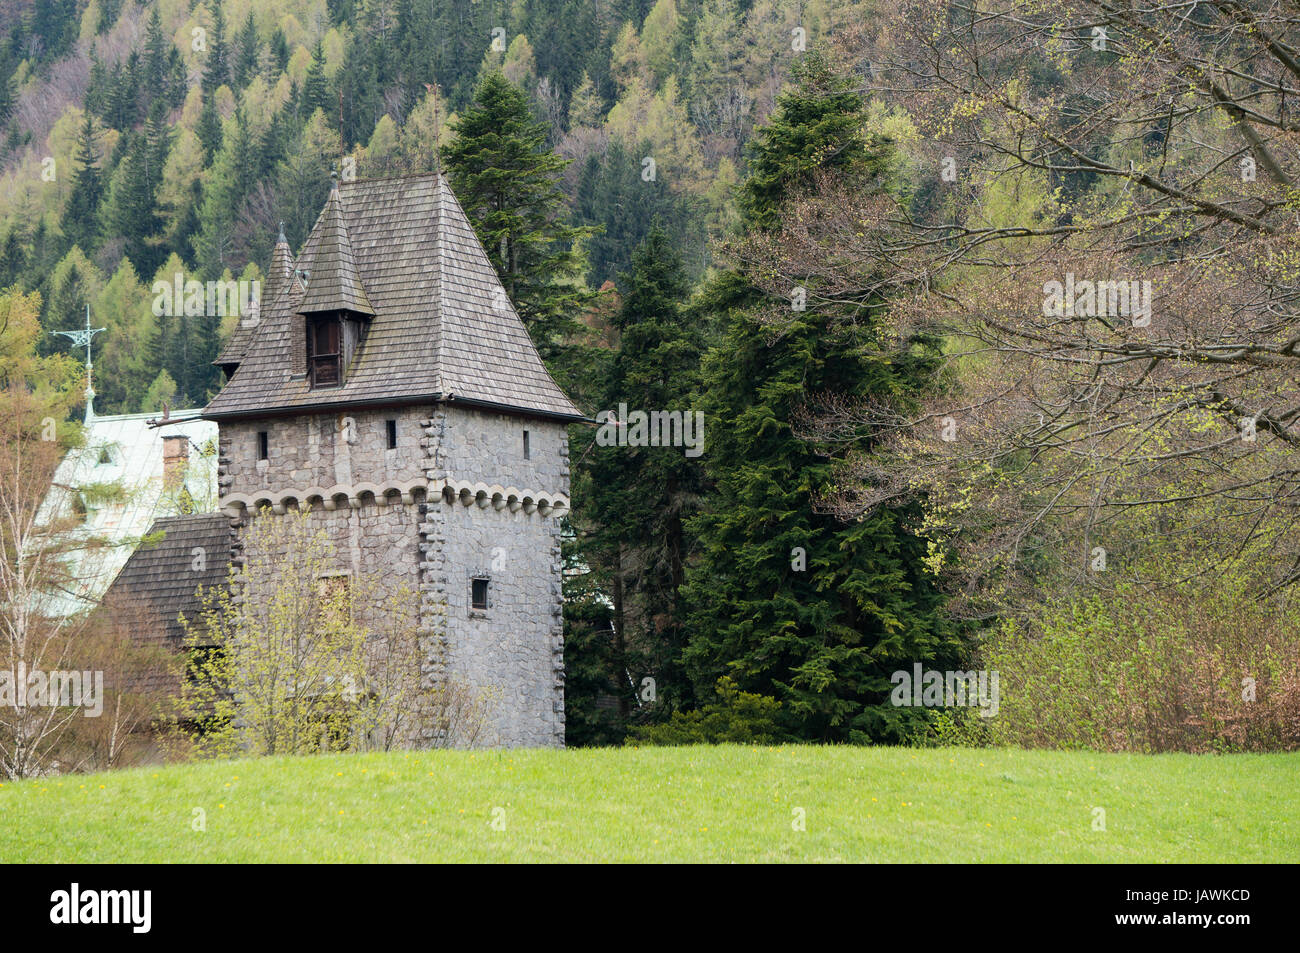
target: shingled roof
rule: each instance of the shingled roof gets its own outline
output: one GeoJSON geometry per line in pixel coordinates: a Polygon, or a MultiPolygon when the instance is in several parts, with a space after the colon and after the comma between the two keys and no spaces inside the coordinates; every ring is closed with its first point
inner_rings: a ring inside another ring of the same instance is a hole
{"type": "Polygon", "coordinates": [[[359,277],[336,181],[313,233],[316,243],[312,266],[307,278],[307,290],[297,306],[297,313],[305,314],[345,310],[372,316],[376,313],[371,306],[359,277]]]}
{"type": "Polygon", "coordinates": [[[545,417],[579,419],[583,416],[550,377],[465,214],[441,173],[342,182],[332,194],[299,256],[296,269],[307,274],[305,290],[299,280],[281,284],[270,301],[263,295],[261,319],[250,333],[235,374],[207,408],[204,416],[215,419],[363,405],[425,401],[465,402],[545,417]],[[345,262],[348,258],[362,299],[374,310],[368,333],[340,387],[313,390],[295,359],[304,345],[303,310],[317,308],[316,292],[335,298],[348,295],[345,262]]]}
{"type": "Polygon", "coordinates": [[[256,315],[242,315],[213,364],[222,368],[229,377],[241,362],[255,328],[260,322],[262,303],[268,303],[289,286],[293,275],[293,256],[283,232],[283,223],[277,241],[273,249],[270,267],[261,285],[256,315]]]}
{"type": "Polygon", "coordinates": [[[229,519],[220,513],[158,519],[150,528],[148,535],[164,534],[157,542],[142,544],[129,558],[103,600],[112,611],[129,617],[137,628],[136,637],[141,643],[180,646],[186,633],[177,616],[182,612],[193,621],[201,609],[201,602],[196,593],[200,585],[205,590],[227,582],[231,540],[229,519]]]}

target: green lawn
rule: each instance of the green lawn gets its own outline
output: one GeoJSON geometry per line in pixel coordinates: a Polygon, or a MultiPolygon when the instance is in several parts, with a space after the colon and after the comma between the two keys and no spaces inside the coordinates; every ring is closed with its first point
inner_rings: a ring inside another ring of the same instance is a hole
{"type": "Polygon", "coordinates": [[[771,861],[1300,862],[1300,755],[1144,756],[1004,750],[724,746],[553,751],[422,752],[220,762],[0,784],[0,860],[7,862],[664,861],[771,861]],[[206,830],[195,831],[196,808],[206,814],[206,830]],[[1104,830],[1094,830],[1095,808],[1104,809],[1104,830]],[[807,829],[793,829],[801,812],[807,829]]]}

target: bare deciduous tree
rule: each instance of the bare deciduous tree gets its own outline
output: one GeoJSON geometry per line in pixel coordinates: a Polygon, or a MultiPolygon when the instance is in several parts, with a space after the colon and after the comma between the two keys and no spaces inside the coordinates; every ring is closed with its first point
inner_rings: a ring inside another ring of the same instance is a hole
{"type": "Polygon", "coordinates": [[[849,41],[868,91],[899,107],[917,138],[901,145],[910,160],[897,202],[860,200],[828,183],[789,205],[779,234],[733,248],[751,274],[765,275],[776,335],[793,286],[834,302],[866,308],[875,295],[891,300],[886,329],[896,342],[924,332],[946,340],[950,387],[921,408],[846,406],[813,394],[803,428],[818,439],[837,441],[871,427],[881,440],[849,463],[841,492],[825,502],[849,517],[906,494],[928,499],[927,530],[960,555],[963,592],[1017,589],[1017,572],[1047,551],[1069,554],[1062,570],[1082,578],[1109,554],[1178,536],[1198,555],[1170,572],[1211,574],[1249,554],[1260,592],[1275,592],[1300,579],[1300,545],[1291,530],[1300,502],[1296,450],[1300,443],[1300,258],[1295,181],[1300,172],[1295,105],[1300,85],[1300,17],[1284,3],[1130,4],[1085,0],[1050,6],[1007,0],[977,6],[918,0],[900,5],[874,41],[849,41]]]}

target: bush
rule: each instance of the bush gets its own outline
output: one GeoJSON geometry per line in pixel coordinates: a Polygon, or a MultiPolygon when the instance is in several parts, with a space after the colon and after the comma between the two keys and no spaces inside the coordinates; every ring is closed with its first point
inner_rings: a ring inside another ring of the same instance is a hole
{"type": "Polygon", "coordinates": [[[774,744],[793,740],[777,723],[782,703],[770,697],[740,691],[731,677],[723,676],[716,682],[718,700],[694,711],[676,711],[667,722],[633,729],[627,743],[669,746],[730,743],[774,744]]]}
{"type": "Polygon", "coordinates": [[[1126,583],[1111,592],[1048,607],[1026,622],[1007,622],[982,646],[982,666],[1000,672],[1001,700],[999,715],[988,721],[992,743],[1028,747],[1144,752],[1283,751],[1300,749],[1300,608],[1281,601],[1258,600],[1224,579],[1213,592],[1201,583],[1148,592],[1126,583]]]}

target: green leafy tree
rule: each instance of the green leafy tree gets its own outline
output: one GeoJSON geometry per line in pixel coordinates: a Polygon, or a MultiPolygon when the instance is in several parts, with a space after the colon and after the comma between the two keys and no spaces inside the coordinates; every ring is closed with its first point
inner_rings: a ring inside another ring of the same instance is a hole
{"type": "Polygon", "coordinates": [[[329,537],[307,509],[277,517],[263,509],[245,535],[246,561],[225,585],[205,593],[199,620],[185,622],[191,669],[175,714],[192,752],[202,756],[302,754],[334,750],[389,750],[398,746],[469,746],[481,735],[492,697],[452,678],[435,685],[423,676],[426,647],[418,633],[411,592],[388,593],[377,575],[338,575],[329,537]]]}

